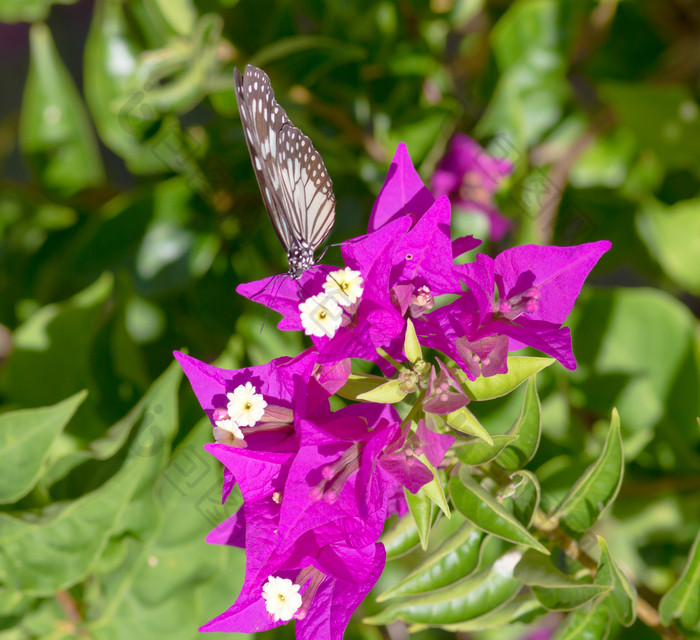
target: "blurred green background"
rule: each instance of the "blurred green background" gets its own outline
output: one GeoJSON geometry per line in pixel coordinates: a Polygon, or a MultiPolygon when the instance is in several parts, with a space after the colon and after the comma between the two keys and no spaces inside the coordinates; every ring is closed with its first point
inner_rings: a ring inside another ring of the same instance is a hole
{"type": "MultiPolygon", "coordinates": [[[[491,254],[517,243],[573,244],[607,238],[614,245],[595,270],[570,321],[579,368],[570,374],[557,365],[539,376],[544,436],[533,465],[551,503],[598,453],[612,406],[620,410],[627,464],[621,495],[600,528],[624,568],[652,605],[675,582],[700,523],[699,336],[700,288],[700,6],[697,2],[522,0],[516,2],[463,0],[344,2],[245,0],[0,0],[0,465],[0,638],[195,639],[197,627],[233,603],[242,579],[243,552],[204,544],[206,532],[236,508],[219,504],[220,468],[200,448],[212,436],[191,391],[171,365],[174,348],[230,368],[258,364],[303,348],[302,336],[275,331],[276,319],[234,293],[236,284],[286,271],[285,256],[267,220],[243,137],[233,93],[233,67],[252,63],[268,71],[278,100],[320,151],[334,183],[338,216],[329,243],[362,233],[397,143],[404,140],[426,184],[453,133],[465,132],[491,147],[506,140],[515,169],[496,199],[514,228],[502,242],[482,247],[491,254]]],[[[522,394],[478,406],[478,416],[493,432],[505,432],[517,414],[522,394]]],[[[357,615],[346,638],[405,639],[405,627],[377,628],[361,624],[357,615]]],[[[421,557],[416,553],[390,562],[376,592],[386,589],[421,557]]],[[[477,217],[455,215],[455,233],[485,233],[477,217]]],[[[529,632],[519,626],[459,638],[522,638],[529,632]]],[[[612,628],[610,638],[656,638],[639,623],[630,629],[612,628]]],[[[455,634],[429,629],[415,638],[455,638],[455,634]]],[[[325,261],[338,263],[338,248],[331,248],[325,261]]],[[[291,637],[291,627],[265,637],[291,637]]],[[[369,599],[360,614],[378,610],[369,599]]]]}

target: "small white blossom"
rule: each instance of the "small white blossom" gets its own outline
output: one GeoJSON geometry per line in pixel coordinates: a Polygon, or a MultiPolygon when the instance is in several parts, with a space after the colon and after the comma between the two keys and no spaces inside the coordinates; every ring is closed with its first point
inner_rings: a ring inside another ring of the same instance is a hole
{"type": "Polygon", "coordinates": [[[345,268],[328,274],[323,286],[327,296],[333,298],[336,302],[342,306],[348,306],[356,302],[363,292],[363,279],[359,271],[353,270],[349,268],[345,268]]]}
{"type": "Polygon", "coordinates": [[[269,576],[268,580],[263,587],[262,596],[266,602],[266,609],[268,613],[272,615],[275,621],[281,620],[286,622],[290,620],[301,606],[302,602],[302,598],[299,593],[300,585],[295,584],[289,579],[279,577],[269,576]]]}
{"type": "Polygon", "coordinates": [[[325,295],[316,295],[299,304],[299,310],[301,314],[301,321],[306,335],[320,337],[324,336],[333,337],[340,326],[342,321],[342,309],[334,299],[325,295]]]}
{"type": "Polygon", "coordinates": [[[217,420],[215,423],[216,427],[221,430],[229,433],[234,437],[232,438],[240,440],[244,439],[244,435],[235,420],[228,418],[230,419],[217,420]]]}
{"type": "Polygon", "coordinates": [[[250,382],[246,382],[245,385],[240,385],[231,393],[227,393],[228,400],[227,411],[230,419],[234,421],[238,427],[254,426],[263,416],[267,403],[264,399],[262,394],[257,393],[255,388],[250,382]]]}

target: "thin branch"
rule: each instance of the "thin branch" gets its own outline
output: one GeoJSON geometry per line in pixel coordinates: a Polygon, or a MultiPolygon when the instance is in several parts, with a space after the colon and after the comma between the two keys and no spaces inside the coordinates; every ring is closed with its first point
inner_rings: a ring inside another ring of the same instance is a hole
{"type": "Polygon", "coordinates": [[[67,617],[67,624],[71,633],[84,638],[91,638],[90,634],[82,625],[83,620],[77,603],[71,594],[65,590],[60,590],[53,595],[55,599],[67,617]]]}

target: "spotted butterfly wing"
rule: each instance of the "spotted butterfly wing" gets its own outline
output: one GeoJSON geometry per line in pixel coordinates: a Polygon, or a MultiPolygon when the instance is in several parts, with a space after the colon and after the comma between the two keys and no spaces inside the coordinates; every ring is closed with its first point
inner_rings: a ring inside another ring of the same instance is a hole
{"type": "Polygon", "coordinates": [[[297,279],[314,263],[314,252],[330,233],[335,217],[335,200],[332,190],[332,184],[319,153],[314,148],[309,138],[291,123],[284,110],[275,100],[268,76],[258,68],[248,65],[243,76],[236,68],[235,73],[236,97],[248,147],[256,176],[272,224],[287,253],[290,276],[297,279]]]}

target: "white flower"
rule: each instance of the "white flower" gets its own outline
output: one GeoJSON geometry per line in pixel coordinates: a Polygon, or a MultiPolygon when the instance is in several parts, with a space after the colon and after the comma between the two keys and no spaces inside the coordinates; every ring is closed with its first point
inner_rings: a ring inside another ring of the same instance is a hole
{"type": "Polygon", "coordinates": [[[268,613],[272,615],[275,621],[281,620],[286,622],[290,620],[301,606],[302,602],[302,598],[299,593],[300,585],[295,584],[289,579],[278,577],[269,576],[268,580],[263,587],[262,596],[266,602],[266,609],[268,613]]]}
{"type": "Polygon", "coordinates": [[[332,298],[342,306],[348,306],[356,302],[363,292],[363,279],[359,271],[353,270],[349,268],[345,268],[328,274],[326,280],[323,285],[326,295],[332,298]]]}
{"type": "Polygon", "coordinates": [[[234,421],[238,427],[253,426],[262,418],[267,403],[264,399],[262,394],[256,393],[256,389],[250,382],[246,382],[245,385],[240,385],[231,393],[227,393],[228,400],[227,411],[230,419],[234,421]]]}
{"type": "Polygon", "coordinates": [[[336,300],[326,295],[316,295],[299,304],[299,310],[301,314],[301,321],[306,335],[322,337],[323,336],[333,337],[341,324],[343,312],[336,300]]]}
{"type": "Polygon", "coordinates": [[[235,420],[228,418],[229,419],[218,420],[215,422],[216,428],[229,433],[234,439],[240,440],[244,439],[244,435],[235,420]]]}

